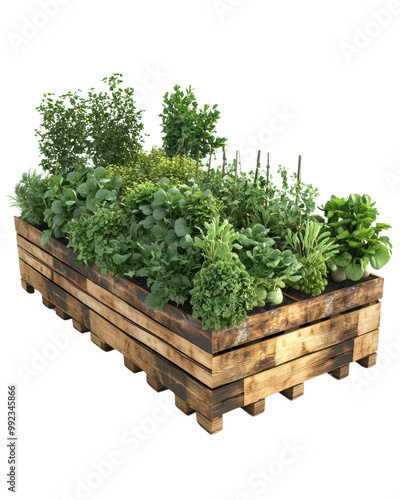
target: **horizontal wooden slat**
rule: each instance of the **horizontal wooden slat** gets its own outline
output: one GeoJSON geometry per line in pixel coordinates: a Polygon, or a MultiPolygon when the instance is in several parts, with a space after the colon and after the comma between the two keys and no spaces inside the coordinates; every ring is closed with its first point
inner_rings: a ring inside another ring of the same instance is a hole
{"type": "Polygon", "coordinates": [[[288,388],[304,382],[312,378],[331,371],[352,361],[354,340],[350,340],[340,344],[312,354],[307,355],[295,360],[249,377],[244,380],[245,405],[252,403],[275,393],[280,392],[288,388]]]}
{"type": "Polygon", "coordinates": [[[228,352],[214,356],[212,366],[213,377],[219,384],[226,383],[248,376],[271,367],[277,366],[305,355],[340,343],[378,328],[380,319],[380,302],[366,308],[340,314],[312,325],[295,329],[247,346],[240,347],[228,352]]]}
{"type": "MultiPolygon", "coordinates": [[[[126,333],[173,362],[208,386],[212,386],[212,376],[210,370],[198,364],[165,342],[139,327],[92,297],[73,285],[67,280],[60,275],[32,257],[21,248],[19,250],[21,259],[20,262],[21,276],[26,276],[29,271],[29,276],[35,275],[35,281],[38,282],[41,275],[56,284],[86,306],[108,320],[126,333]],[[27,267],[31,267],[28,271],[27,267]]],[[[25,278],[29,283],[29,279],[25,278]]]]}
{"type": "MultiPolygon", "coordinates": [[[[212,361],[212,356],[203,350],[170,330],[142,313],[126,302],[100,286],[89,280],[84,276],[23,238],[19,235],[17,239],[20,250],[20,256],[23,260],[30,259],[28,263],[34,267],[36,262],[40,262],[47,266],[49,270],[53,270],[69,281],[75,286],[100,302],[124,316],[128,319],[159,337],[191,358],[210,369],[212,361]],[[29,255],[37,259],[33,262],[29,255]]],[[[72,293],[71,287],[69,292],[72,293]]]]}
{"type": "Polygon", "coordinates": [[[354,350],[353,357],[352,361],[357,361],[370,355],[378,350],[379,336],[379,328],[373,331],[356,338],[354,342],[354,350]]]}

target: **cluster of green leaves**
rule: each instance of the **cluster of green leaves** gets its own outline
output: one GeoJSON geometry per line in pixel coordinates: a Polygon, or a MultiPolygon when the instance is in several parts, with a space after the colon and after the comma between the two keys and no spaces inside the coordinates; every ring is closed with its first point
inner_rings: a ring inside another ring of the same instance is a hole
{"type": "Polygon", "coordinates": [[[95,169],[88,168],[71,172],[67,174],[51,176],[49,180],[48,189],[44,196],[47,208],[44,211],[44,220],[50,229],[44,231],[44,235],[42,239],[43,246],[53,234],[55,238],[61,238],[66,236],[68,232],[68,223],[73,219],[78,219],[83,214],[96,212],[103,203],[109,204],[116,201],[122,181],[120,177],[111,178],[107,176],[106,170],[102,166],[95,169]]]}
{"type": "Polygon", "coordinates": [[[161,149],[155,147],[148,153],[142,151],[131,158],[121,165],[109,165],[105,168],[110,175],[119,175],[123,178],[122,193],[126,194],[138,184],[148,181],[157,183],[160,179],[165,178],[169,179],[170,184],[175,185],[188,184],[189,180],[195,177],[196,166],[196,162],[181,156],[166,157],[161,149]]]}
{"type": "Polygon", "coordinates": [[[85,267],[90,263],[94,263],[99,267],[102,274],[106,274],[109,270],[115,274],[124,275],[129,269],[129,259],[131,258],[133,246],[130,234],[130,221],[128,215],[118,204],[115,203],[108,206],[102,206],[94,213],[86,213],[82,215],[77,219],[71,219],[67,225],[69,245],[77,254],[76,265],[85,267]]]}
{"type": "Polygon", "coordinates": [[[198,248],[202,250],[205,260],[200,270],[193,279],[194,287],[191,292],[191,302],[193,309],[193,317],[201,317],[203,329],[216,329],[233,327],[242,324],[247,317],[247,312],[255,307],[257,303],[254,280],[246,270],[245,266],[241,263],[234,249],[239,250],[240,246],[237,242],[239,235],[226,220],[220,224],[218,215],[211,223],[205,223],[206,233],[194,239],[198,248]]]}
{"type": "Polygon", "coordinates": [[[216,125],[220,115],[216,105],[211,106],[207,104],[201,109],[198,104],[191,86],[185,92],[181,90],[179,85],[174,86],[174,92],[165,94],[164,99],[163,112],[159,115],[162,120],[163,143],[166,156],[172,157],[178,154],[183,154],[189,158],[196,159],[198,154],[203,158],[212,151],[226,145],[226,138],[221,138],[216,136],[216,125]],[[182,139],[184,139],[184,144],[182,150],[182,139]]]}
{"type": "Polygon", "coordinates": [[[200,190],[198,186],[170,186],[167,179],[161,179],[158,185],[150,183],[139,186],[126,197],[125,201],[126,209],[132,214],[130,231],[136,244],[135,258],[131,263],[131,269],[129,275],[147,278],[147,284],[151,289],[151,294],[146,300],[146,305],[157,309],[162,307],[168,301],[183,303],[188,299],[192,286],[192,278],[201,265],[201,251],[194,245],[193,236],[200,233],[198,227],[203,227],[205,223],[218,213],[219,204],[210,192],[200,190]]]}
{"type": "Polygon", "coordinates": [[[325,213],[329,230],[338,245],[339,254],[332,256],[328,263],[333,271],[341,270],[344,277],[358,282],[367,270],[370,263],[374,269],[380,269],[389,262],[392,251],[392,246],[388,237],[379,235],[381,232],[390,229],[390,225],[383,223],[373,224],[379,214],[369,195],[352,194],[347,198],[339,198],[333,195],[322,209],[325,213]]]}
{"type": "Polygon", "coordinates": [[[238,253],[240,260],[245,266],[249,274],[255,279],[257,300],[260,307],[265,306],[266,301],[274,305],[280,304],[283,300],[283,295],[281,289],[286,286],[286,280],[297,281],[302,277],[297,273],[302,266],[297,260],[296,256],[288,249],[282,251],[276,248],[274,240],[268,236],[269,230],[260,224],[256,224],[251,228],[243,229],[239,237],[239,242],[242,247],[238,253]]]}
{"type": "Polygon", "coordinates": [[[120,74],[115,74],[110,77],[101,80],[109,86],[107,91],[96,93],[94,89],[89,92],[87,98],[83,97],[81,89],[75,92],[69,92],[58,97],[51,93],[44,94],[41,104],[37,107],[42,119],[40,126],[36,131],[36,135],[39,139],[39,149],[42,156],[41,165],[44,170],[54,174],[72,171],[92,165],[99,166],[122,163],[141,149],[143,125],[141,121],[142,112],[136,109],[133,97],[134,89],[130,87],[122,88],[122,79],[120,74]]]}
{"type": "Polygon", "coordinates": [[[11,205],[19,208],[21,219],[37,227],[44,225],[44,218],[45,194],[48,190],[49,178],[48,176],[44,176],[34,171],[23,173],[22,178],[15,187],[15,196],[11,198],[12,202],[11,205]]]}
{"type": "Polygon", "coordinates": [[[300,272],[302,278],[294,280],[290,277],[287,281],[290,286],[307,294],[314,296],[320,295],[326,287],[328,283],[326,279],[327,273],[326,262],[338,253],[338,246],[330,235],[329,231],[324,231],[324,224],[313,221],[309,221],[295,233],[289,228],[287,228],[286,241],[287,245],[296,255],[299,261],[302,265],[300,272]]]}

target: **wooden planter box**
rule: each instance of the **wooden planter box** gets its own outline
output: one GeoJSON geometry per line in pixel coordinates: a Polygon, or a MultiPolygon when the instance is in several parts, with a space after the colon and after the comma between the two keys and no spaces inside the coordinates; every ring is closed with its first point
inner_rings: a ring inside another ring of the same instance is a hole
{"type": "Polygon", "coordinates": [[[145,371],[148,383],[158,392],[167,388],[174,392],[177,407],[187,415],[196,412],[198,423],[211,434],[222,430],[222,414],[241,407],[253,416],[265,411],[265,397],[279,392],[291,400],[303,394],[304,382],[326,372],[338,379],[348,376],[350,363],[355,360],[367,368],[375,364],[378,342],[383,279],[377,276],[370,280],[304,300],[292,299],[291,303],[250,317],[242,326],[225,330],[202,330],[201,322],[169,304],[157,312],[143,304],[148,292],[127,279],[100,274],[98,267],[80,268],[74,265],[75,253],[57,240],[51,239],[43,248],[40,244],[41,231],[15,218],[22,286],[30,294],[36,289],[42,294],[44,306],[55,308],[57,314],[64,319],[72,318],[74,327],[81,332],[91,331],[91,340],[105,351],[115,349],[123,354],[125,366],[134,372],[145,371]]]}

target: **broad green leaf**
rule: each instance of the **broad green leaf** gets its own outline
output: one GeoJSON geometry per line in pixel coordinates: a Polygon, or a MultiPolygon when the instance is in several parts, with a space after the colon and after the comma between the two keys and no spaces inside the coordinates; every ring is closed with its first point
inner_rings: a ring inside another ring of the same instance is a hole
{"type": "Polygon", "coordinates": [[[360,265],[353,262],[351,262],[345,269],[346,276],[350,279],[354,281],[359,281],[362,277],[363,273],[363,269],[360,265]]]}
{"type": "Polygon", "coordinates": [[[180,218],[175,221],[174,228],[176,233],[178,237],[182,237],[191,233],[190,227],[187,226],[186,221],[184,218],[180,218]]]}
{"type": "Polygon", "coordinates": [[[375,254],[370,256],[370,261],[373,268],[377,270],[381,269],[381,268],[389,262],[390,258],[390,254],[388,249],[385,245],[381,244],[378,244],[373,247],[374,251],[375,249],[375,254]]]}

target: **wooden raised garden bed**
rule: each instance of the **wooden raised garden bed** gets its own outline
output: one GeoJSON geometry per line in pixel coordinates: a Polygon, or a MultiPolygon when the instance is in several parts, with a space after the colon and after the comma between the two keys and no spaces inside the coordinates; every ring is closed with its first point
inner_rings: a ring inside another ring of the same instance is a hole
{"type": "Polygon", "coordinates": [[[97,267],[81,268],[74,265],[75,253],[59,241],[51,239],[43,248],[40,243],[41,231],[15,218],[22,286],[30,294],[36,289],[42,294],[44,306],[55,308],[57,314],[64,319],[72,318],[74,327],[81,332],[91,331],[91,340],[105,351],[115,349],[123,354],[125,366],[134,372],[145,371],[148,383],[157,391],[168,389],[174,392],[177,407],[187,415],[196,412],[198,423],[211,434],[222,430],[222,415],[236,408],[242,408],[254,416],[265,410],[265,397],[279,392],[291,400],[303,394],[304,382],[326,372],[338,379],[348,376],[350,363],[356,361],[367,368],[375,364],[378,342],[383,279],[377,276],[349,286],[331,290],[315,298],[303,298],[287,293],[284,305],[252,315],[241,327],[224,330],[202,330],[201,322],[175,307],[168,305],[157,311],[145,306],[144,301],[148,292],[129,280],[107,274],[102,276],[97,267]]]}

